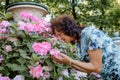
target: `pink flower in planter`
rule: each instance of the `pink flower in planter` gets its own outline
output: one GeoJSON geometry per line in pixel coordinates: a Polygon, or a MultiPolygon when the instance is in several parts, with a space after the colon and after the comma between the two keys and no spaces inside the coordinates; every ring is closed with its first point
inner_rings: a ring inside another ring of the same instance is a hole
{"type": "Polygon", "coordinates": [[[29,18],[33,15],[32,14],[28,12],[22,11],[20,14],[20,15],[22,18],[22,19],[26,21],[27,19],[31,19],[29,18]]]}
{"type": "Polygon", "coordinates": [[[0,57],[0,64],[3,60],[3,58],[1,54],[0,57]]]}
{"type": "Polygon", "coordinates": [[[52,50],[51,49],[51,44],[47,42],[44,42],[40,43],[34,43],[32,46],[33,50],[37,53],[41,55],[47,55],[48,51],[52,50]]]}
{"type": "Polygon", "coordinates": [[[11,24],[7,21],[2,21],[0,24],[0,26],[5,27],[11,26],[9,25],[11,24]]]}
{"type": "Polygon", "coordinates": [[[29,66],[30,71],[29,72],[32,77],[33,75],[33,78],[38,78],[43,75],[42,71],[43,73],[41,65],[40,65],[33,67],[34,66],[29,66]]]}
{"type": "Polygon", "coordinates": [[[25,21],[29,19],[35,22],[39,22],[41,20],[39,18],[28,12],[23,11],[20,13],[20,17],[21,16],[24,21],[25,19],[25,21]]]}
{"type": "Polygon", "coordinates": [[[39,22],[41,20],[37,17],[32,15],[31,14],[30,19],[35,22],[39,22]]]}
{"type": "Polygon", "coordinates": [[[51,49],[50,52],[51,55],[53,55],[58,58],[61,58],[60,51],[55,49],[51,49]]]}
{"type": "Polygon", "coordinates": [[[12,51],[12,49],[11,45],[6,45],[6,52],[8,52],[12,51]]]}

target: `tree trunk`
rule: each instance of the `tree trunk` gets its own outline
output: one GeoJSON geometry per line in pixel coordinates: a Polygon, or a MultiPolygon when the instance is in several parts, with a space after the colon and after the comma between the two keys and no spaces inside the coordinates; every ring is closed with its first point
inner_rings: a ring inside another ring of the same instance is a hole
{"type": "Polygon", "coordinates": [[[5,10],[9,4],[9,0],[6,0],[5,6],[5,10]]]}
{"type": "Polygon", "coordinates": [[[75,20],[77,19],[77,17],[75,11],[75,0],[72,0],[72,14],[75,20]]]}

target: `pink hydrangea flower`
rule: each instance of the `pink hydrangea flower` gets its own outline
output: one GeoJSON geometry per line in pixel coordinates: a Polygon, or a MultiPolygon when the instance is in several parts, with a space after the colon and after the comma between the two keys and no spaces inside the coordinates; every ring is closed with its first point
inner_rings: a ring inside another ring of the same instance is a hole
{"type": "Polygon", "coordinates": [[[24,11],[23,10],[20,14],[20,15],[22,18],[22,19],[26,21],[29,20],[32,22],[35,22],[33,23],[28,23],[24,22],[26,23],[22,22],[18,22],[18,26],[20,30],[24,30],[30,32],[35,32],[39,34],[43,33],[44,32],[51,32],[51,27],[50,29],[51,24],[47,21],[44,19],[40,19],[36,16],[35,16],[32,14],[28,12],[24,11]]]}
{"type": "Polygon", "coordinates": [[[34,27],[32,23],[26,23],[24,27],[24,29],[25,31],[32,32],[34,27]]]}
{"type": "Polygon", "coordinates": [[[33,66],[29,66],[30,72],[29,70],[30,75],[34,78],[38,78],[43,75],[42,71],[43,73],[41,65],[39,65],[34,67],[33,66]]]}
{"type": "Polygon", "coordinates": [[[5,28],[0,28],[0,33],[3,34],[7,33],[7,29],[5,28]]]}
{"type": "Polygon", "coordinates": [[[0,26],[7,28],[6,27],[10,26],[10,23],[9,22],[4,20],[4,22],[3,20],[0,24],[0,26]]]}
{"type": "Polygon", "coordinates": [[[96,77],[96,78],[100,79],[101,78],[100,74],[94,72],[90,73],[96,77]]]}
{"type": "Polygon", "coordinates": [[[0,64],[3,60],[3,58],[1,54],[0,57],[0,64]]]}
{"type": "Polygon", "coordinates": [[[52,67],[50,66],[43,66],[42,69],[47,72],[48,70],[48,72],[52,70],[52,67]]]}
{"type": "Polygon", "coordinates": [[[69,74],[68,69],[64,69],[64,71],[63,69],[61,73],[65,76],[69,78],[70,77],[69,74]]]}
{"type": "Polygon", "coordinates": [[[41,23],[47,27],[51,25],[49,24],[48,23],[45,19],[41,19],[40,22],[41,23]]]}
{"type": "Polygon", "coordinates": [[[61,58],[60,51],[55,49],[51,49],[50,52],[51,55],[53,55],[58,58],[61,58]]]}
{"type": "Polygon", "coordinates": [[[6,45],[6,52],[8,52],[12,51],[12,49],[11,45],[6,45]]]}
{"type": "Polygon", "coordinates": [[[35,25],[34,23],[33,31],[36,32],[40,33],[45,32],[45,28],[44,30],[45,26],[44,25],[40,23],[36,23],[35,25]]]}
{"type": "Polygon", "coordinates": [[[46,30],[47,32],[51,33],[52,31],[51,27],[47,27],[46,30]]]}
{"type": "Polygon", "coordinates": [[[14,45],[17,46],[17,43],[18,39],[17,38],[7,37],[7,40],[13,42],[14,45]]]}
{"type": "Polygon", "coordinates": [[[53,39],[58,40],[60,38],[56,35],[52,35],[53,39]]]}
{"type": "Polygon", "coordinates": [[[7,40],[13,42],[15,42],[19,39],[16,38],[8,37],[7,40]]]}
{"type": "Polygon", "coordinates": [[[87,77],[87,73],[79,71],[73,68],[72,70],[71,68],[71,73],[75,75],[75,77],[74,75],[75,80],[79,80],[81,78],[87,77]]]}
{"type": "Polygon", "coordinates": [[[44,72],[43,74],[43,78],[42,76],[43,80],[45,80],[50,77],[50,73],[48,72],[44,72]]]}
{"type": "Polygon", "coordinates": [[[25,77],[22,75],[17,75],[12,79],[15,80],[25,80],[25,77]]]}
{"type": "Polygon", "coordinates": [[[4,38],[0,33],[0,39],[3,39],[4,38]]]}
{"type": "Polygon", "coordinates": [[[48,51],[52,50],[51,49],[51,44],[47,42],[44,42],[40,43],[34,43],[32,46],[33,50],[37,53],[41,55],[47,55],[48,51]]]}
{"type": "Polygon", "coordinates": [[[5,76],[3,78],[3,75],[2,77],[0,73],[0,80],[10,80],[10,78],[5,76]]]}
{"type": "Polygon", "coordinates": [[[18,22],[17,25],[18,23],[18,27],[20,30],[24,30],[24,27],[26,23],[22,22],[18,22]]]}

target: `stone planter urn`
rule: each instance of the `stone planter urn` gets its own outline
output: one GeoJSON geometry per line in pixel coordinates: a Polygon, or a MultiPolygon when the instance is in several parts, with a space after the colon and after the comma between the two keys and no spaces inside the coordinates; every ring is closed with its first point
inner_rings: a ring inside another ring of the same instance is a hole
{"type": "Polygon", "coordinates": [[[7,6],[7,10],[8,12],[12,12],[14,21],[16,21],[17,22],[22,20],[20,16],[20,12],[25,11],[30,13],[38,17],[39,18],[43,17],[44,16],[48,13],[47,8],[47,7],[41,4],[33,2],[20,2],[18,3],[14,3],[7,6]]]}
{"type": "Polygon", "coordinates": [[[113,36],[114,34],[113,40],[120,48],[120,41],[119,32],[114,32],[113,36]]]}
{"type": "Polygon", "coordinates": [[[119,37],[119,32],[115,32],[113,33],[114,37],[119,37]]]}
{"type": "Polygon", "coordinates": [[[113,40],[117,45],[120,49],[120,37],[114,37],[113,40]]]}

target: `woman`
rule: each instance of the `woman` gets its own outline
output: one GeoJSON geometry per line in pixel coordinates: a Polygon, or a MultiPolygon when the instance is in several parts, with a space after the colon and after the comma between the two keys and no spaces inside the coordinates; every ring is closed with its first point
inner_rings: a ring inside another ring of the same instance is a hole
{"type": "Polygon", "coordinates": [[[51,21],[51,26],[54,34],[55,34],[61,38],[64,42],[69,43],[77,43],[78,55],[80,59],[81,60],[74,60],[68,56],[64,54],[61,53],[62,58],[57,58],[54,56],[52,56],[52,59],[58,63],[67,64],[80,71],[82,71],[88,73],[94,72],[102,74],[101,75],[103,80],[120,80],[120,50],[115,44],[110,37],[106,35],[101,31],[93,27],[89,26],[90,27],[81,28],[81,27],[77,25],[76,21],[74,19],[67,15],[62,15],[57,17],[52,20],[51,21]]]}

